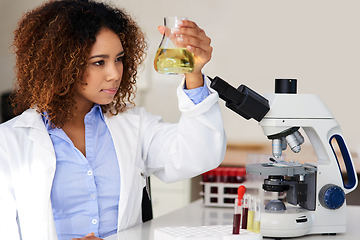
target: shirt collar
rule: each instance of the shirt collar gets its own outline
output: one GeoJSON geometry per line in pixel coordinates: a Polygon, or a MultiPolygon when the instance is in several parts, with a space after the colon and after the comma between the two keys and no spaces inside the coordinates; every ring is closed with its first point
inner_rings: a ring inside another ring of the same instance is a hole
{"type": "Polygon", "coordinates": [[[90,114],[94,114],[99,113],[102,119],[103,120],[105,121],[103,113],[100,105],[98,104],[94,104],[94,105],[90,111],[87,115],[90,114]]]}
{"type": "MultiPolygon", "coordinates": [[[[103,113],[100,105],[98,104],[94,104],[94,106],[92,108],[86,115],[96,115],[98,113],[102,119],[103,120],[105,121],[103,113]]],[[[46,128],[48,132],[49,133],[50,133],[56,129],[52,128],[50,120],[48,118],[48,114],[49,113],[45,112],[42,114],[42,118],[46,128]]]]}

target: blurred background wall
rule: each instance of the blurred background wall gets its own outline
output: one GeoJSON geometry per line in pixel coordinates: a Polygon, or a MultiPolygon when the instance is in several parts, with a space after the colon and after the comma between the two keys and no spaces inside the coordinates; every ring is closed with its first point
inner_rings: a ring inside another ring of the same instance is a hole
{"type": "MultiPolygon", "coordinates": [[[[176,122],[180,115],[177,107],[176,88],[181,81],[181,76],[165,76],[157,73],[153,68],[153,59],[161,38],[156,26],[163,24],[163,17],[170,15],[182,15],[196,21],[212,39],[213,57],[204,70],[205,74],[213,77],[219,75],[235,87],[244,84],[261,94],[274,91],[274,78],[298,78],[298,93],[310,93],[319,95],[326,103],[341,126],[346,140],[352,152],[360,152],[360,130],[357,126],[360,115],[358,111],[360,76],[359,66],[360,60],[360,16],[358,12],[360,1],[354,0],[341,1],[335,0],[262,0],[225,0],[221,1],[209,0],[184,0],[180,1],[166,0],[113,0],[107,1],[122,7],[135,18],[146,34],[149,44],[148,55],[140,74],[137,104],[146,107],[150,112],[163,116],[165,121],[176,122]]],[[[0,0],[0,71],[1,75],[0,92],[11,90],[14,78],[13,68],[14,58],[9,48],[12,38],[12,33],[21,15],[27,10],[41,4],[43,0],[0,0]]],[[[247,121],[224,107],[224,102],[220,99],[228,142],[249,143],[268,142],[255,120],[247,121]]]]}
{"type": "MultiPolygon", "coordinates": [[[[298,78],[298,93],[317,94],[326,103],[341,126],[349,148],[356,156],[360,151],[360,130],[357,126],[360,116],[358,107],[360,80],[360,13],[360,1],[356,0],[341,1],[337,0],[186,0],[179,1],[169,0],[105,0],[125,9],[135,19],[145,32],[149,46],[147,58],[140,72],[138,82],[137,105],[145,107],[154,114],[163,116],[164,121],[177,122],[180,116],[177,106],[176,88],[182,80],[182,76],[167,76],[159,74],[153,69],[153,59],[162,37],[157,30],[157,25],[163,25],[163,16],[178,15],[185,16],[194,21],[211,37],[214,50],[212,59],[204,69],[204,74],[213,77],[218,75],[235,87],[244,84],[261,94],[274,91],[274,79],[279,78],[298,78]]],[[[42,3],[42,0],[0,0],[0,93],[11,91],[14,79],[14,59],[10,48],[13,32],[20,17],[28,10],[42,3]]],[[[152,178],[152,186],[154,213],[155,217],[185,205],[194,198],[191,195],[192,183],[188,180],[168,185],[162,185],[156,178],[152,178]],[[169,202],[173,202],[171,210],[166,208],[169,202]]],[[[225,107],[224,102],[220,101],[228,142],[238,144],[270,144],[255,120],[244,119],[225,107]]]]}

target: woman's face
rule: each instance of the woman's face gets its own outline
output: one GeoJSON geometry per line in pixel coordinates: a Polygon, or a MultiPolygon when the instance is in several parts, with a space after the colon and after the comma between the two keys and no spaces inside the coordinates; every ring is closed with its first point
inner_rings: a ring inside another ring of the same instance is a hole
{"type": "Polygon", "coordinates": [[[87,62],[88,66],[88,70],[84,77],[84,79],[87,85],[78,84],[76,89],[75,100],[79,108],[83,107],[90,108],[96,103],[102,105],[110,103],[113,99],[120,86],[121,80],[123,73],[123,64],[122,60],[124,56],[124,51],[119,37],[112,31],[108,29],[102,29],[97,36],[95,43],[92,48],[87,62]]]}

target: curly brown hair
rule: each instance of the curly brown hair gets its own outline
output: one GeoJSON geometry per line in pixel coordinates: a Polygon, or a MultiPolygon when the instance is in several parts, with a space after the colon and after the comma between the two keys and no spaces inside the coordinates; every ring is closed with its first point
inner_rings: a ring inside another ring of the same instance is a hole
{"type": "Polygon", "coordinates": [[[102,105],[102,111],[111,115],[115,115],[126,110],[130,106],[134,106],[133,100],[135,96],[137,68],[143,61],[146,55],[145,51],[147,47],[144,35],[136,23],[122,10],[104,3],[96,2],[92,0],[62,0],[60,1],[50,1],[24,15],[14,33],[13,45],[16,56],[16,63],[15,67],[17,80],[14,93],[13,104],[16,113],[20,113],[29,108],[34,108],[40,113],[46,112],[49,119],[54,127],[61,127],[75,116],[76,104],[74,100],[75,83],[85,84],[83,77],[87,70],[87,60],[91,49],[95,42],[97,34],[104,28],[110,29],[118,35],[124,48],[125,56],[123,60],[124,70],[120,87],[113,100],[110,104],[102,105]]]}

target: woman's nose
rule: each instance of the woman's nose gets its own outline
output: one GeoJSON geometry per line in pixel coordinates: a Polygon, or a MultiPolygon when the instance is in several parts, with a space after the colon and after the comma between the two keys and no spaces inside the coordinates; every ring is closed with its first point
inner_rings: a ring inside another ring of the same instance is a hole
{"type": "Polygon", "coordinates": [[[123,68],[121,63],[121,66],[117,66],[116,64],[111,64],[113,65],[109,66],[107,73],[106,80],[108,81],[117,80],[121,79],[122,75],[123,68]]]}

